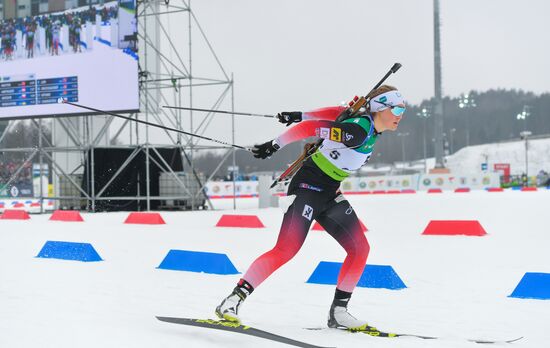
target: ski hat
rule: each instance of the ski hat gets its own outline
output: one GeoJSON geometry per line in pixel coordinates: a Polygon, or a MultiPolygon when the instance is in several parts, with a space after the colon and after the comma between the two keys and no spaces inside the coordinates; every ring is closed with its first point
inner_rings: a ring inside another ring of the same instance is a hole
{"type": "Polygon", "coordinates": [[[370,112],[374,113],[386,109],[390,106],[395,106],[401,104],[405,104],[405,100],[400,92],[396,90],[392,90],[379,95],[378,95],[370,100],[370,112]]]}

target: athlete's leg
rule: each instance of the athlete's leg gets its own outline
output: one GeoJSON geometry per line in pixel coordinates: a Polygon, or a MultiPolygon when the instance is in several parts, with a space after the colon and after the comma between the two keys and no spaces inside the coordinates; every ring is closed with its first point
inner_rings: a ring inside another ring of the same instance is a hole
{"type": "Polygon", "coordinates": [[[275,271],[280,267],[293,258],[300,249],[304,242],[312,222],[316,216],[319,209],[320,198],[321,194],[313,191],[301,189],[296,191],[296,197],[285,213],[279,234],[276,244],[273,248],[256,259],[249,268],[242,278],[251,284],[255,288],[259,285],[275,271]]]}
{"type": "Polygon", "coordinates": [[[284,216],[278,239],[274,248],[257,258],[252,264],[232,292],[216,309],[216,315],[222,319],[239,322],[238,313],[240,306],[247,297],[258,286],[276,270],[291,259],[298,252],[306,238],[309,228],[319,209],[319,207],[326,198],[323,201],[323,195],[318,192],[304,190],[295,190],[296,196],[284,216]]]}
{"type": "Polygon", "coordinates": [[[370,248],[359,221],[349,202],[339,195],[336,199],[333,205],[320,215],[317,220],[334,239],[346,250],[347,254],[339,274],[334,299],[329,312],[328,326],[334,328],[338,327],[359,330],[366,328],[367,322],[362,320],[357,319],[348,313],[347,307],[353,291],[361,276],[364,269],[370,248]]]}
{"type": "Polygon", "coordinates": [[[320,215],[317,220],[323,227],[345,250],[347,254],[338,277],[337,289],[347,292],[352,292],[360,278],[364,269],[370,249],[370,247],[362,229],[358,218],[353,209],[347,200],[343,199],[343,196],[338,196],[334,205],[320,215]]]}

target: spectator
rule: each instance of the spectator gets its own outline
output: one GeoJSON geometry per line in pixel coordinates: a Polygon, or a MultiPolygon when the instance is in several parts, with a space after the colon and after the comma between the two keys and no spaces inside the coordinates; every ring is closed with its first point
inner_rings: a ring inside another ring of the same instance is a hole
{"type": "Polygon", "coordinates": [[[28,24],[26,27],[26,44],[27,58],[33,58],[34,56],[34,39],[36,27],[35,28],[36,23],[31,23],[33,24],[28,24]]]}
{"type": "Polygon", "coordinates": [[[527,187],[528,185],[528,178],[526,174],[527,173],[522,173],[521,178],[521,184],[523,187],[527,187]]]}
{"type": "Polygon", "coordinates": [[[546,185],[549,179],[548,173],[545,171],[541,169],[537,175],[537,186],[542,186],[546,185]]]}

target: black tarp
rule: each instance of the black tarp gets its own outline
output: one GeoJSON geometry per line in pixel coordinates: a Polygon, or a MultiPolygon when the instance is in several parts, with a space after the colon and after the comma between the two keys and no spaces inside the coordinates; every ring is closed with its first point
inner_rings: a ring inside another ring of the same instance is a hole
{"type": "MultiPolygon", "coordinates": [[[[118,148],[96,148],[88,151],[86,160],[82,186],[89,195],[91,191],[91,178],[88,174],[91,170],[91,151],[93,151],[94,161],[94,186],[96,196],[136,149],[134,148],[122,149],[118,148]]],[[[107,188],[103,193],[101,197],[125,197],[146,196],[146,158],[145,149],[141,148],[138,153],[107,188]]],[[[96,200],[95,211],[133,211],[146,210],[147,206],[146,200],[96,200]]],[[[149,151],[150,159],[149,163],[150,177],[150,196],[159,196],[159,176],[166,169],[161,169],[155,162],[164,165],[157,155],[150,147],[149,151]]],[[[174,172],[183,171],[182,159],[178,148],[157,148],[158,152],[174,172]]],[[[160,204],[160,200],[151,200],[151,209],[157,209],[160,204]]]]}

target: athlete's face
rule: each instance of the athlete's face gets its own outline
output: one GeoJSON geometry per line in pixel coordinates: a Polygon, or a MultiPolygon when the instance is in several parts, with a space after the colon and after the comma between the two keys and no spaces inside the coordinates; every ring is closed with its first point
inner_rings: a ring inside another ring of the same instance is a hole
{"type": "MultiPolygon", "coordinates": [[[[395,131],[398,127],[400,121],[401,121],[403,114],[399,116],[395,116],[390,107],[379,112],[379,128],[377,127],[377,131],[381,132],[387,130],[395,131]]],[[[401,104],[397,106],[406,107],[401,104]]]]}

